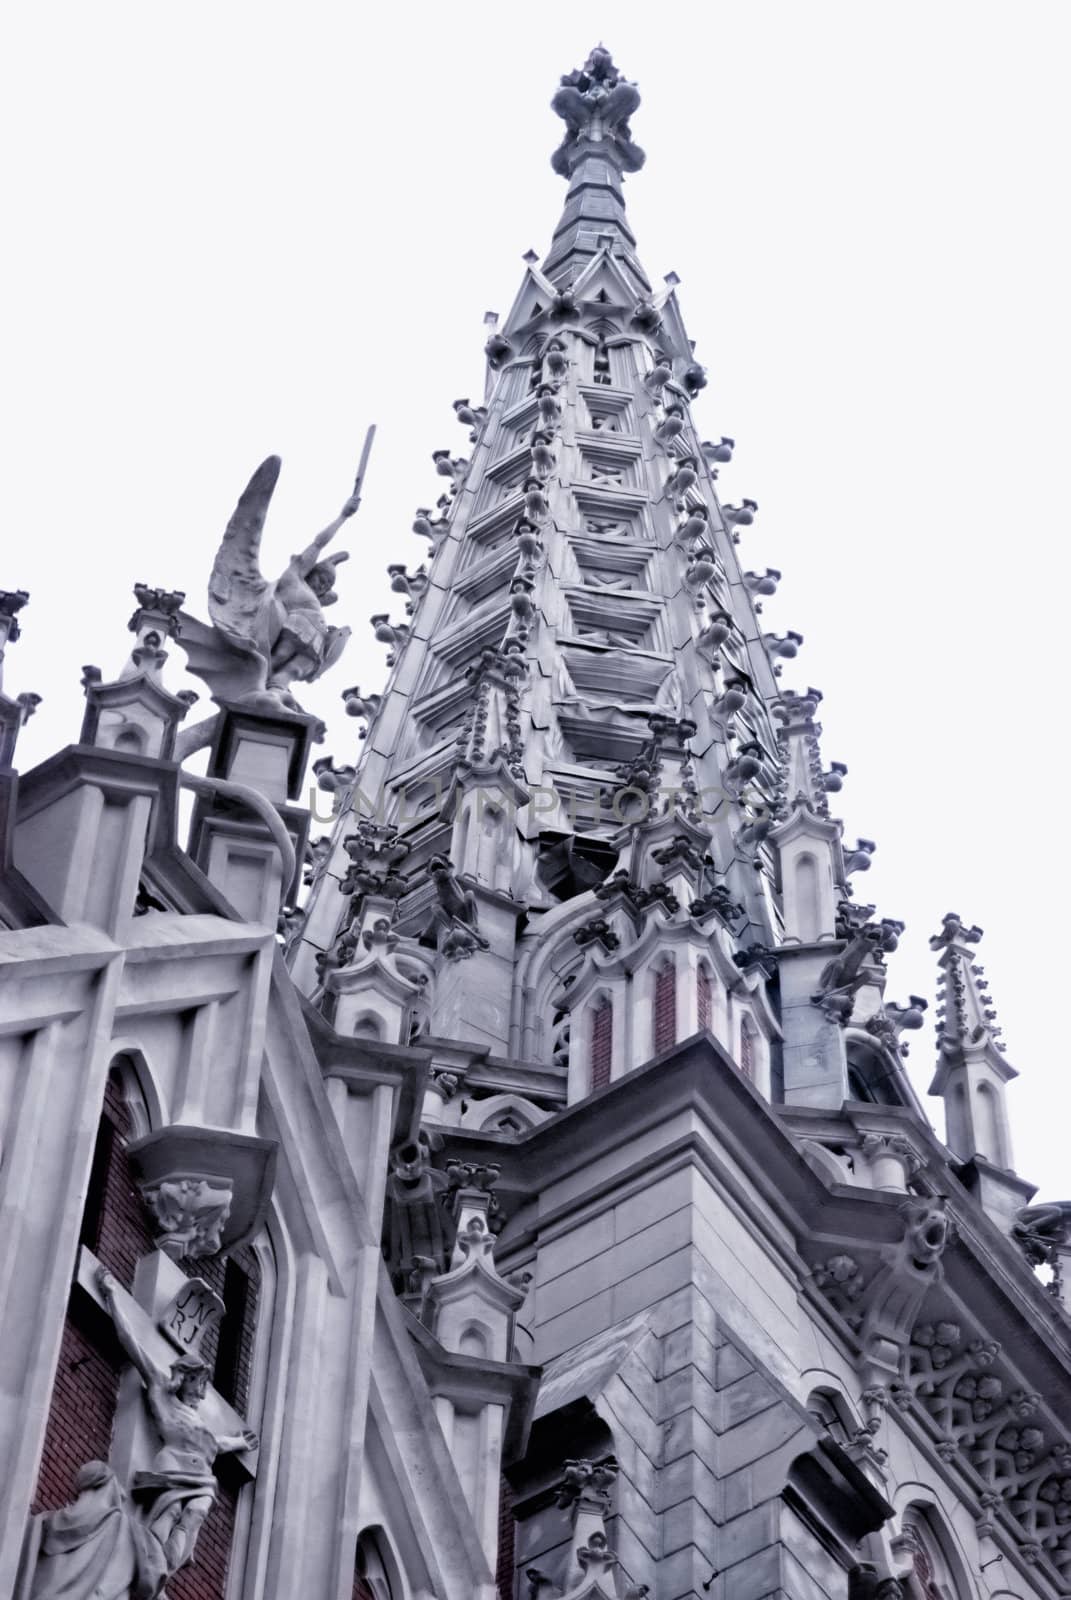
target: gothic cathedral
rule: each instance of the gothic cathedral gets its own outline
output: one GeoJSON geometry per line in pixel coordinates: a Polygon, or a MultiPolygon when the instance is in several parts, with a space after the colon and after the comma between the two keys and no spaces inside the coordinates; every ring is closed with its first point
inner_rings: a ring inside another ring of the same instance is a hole
{"type": "MultiPolygon", "coordinates": [[[[601,46],[554,93],[566,203],[544,261],[531,254],[511,312],[489,322],[483,401],[456,400],[460,452],[435,451],[440,501],[414,514],[425,560],[389,569],[401,616],[372,618],[390,668],[382,692],[342,691],[354,738],[342,763],[314,751],[324,731],[299,696],[344,653],[348,602],[336,539],[359,506],[360,478],[339,516],[273,580],[259,566],[279,460],[257,469],[225,529],[198,616],[180,593],[136,585],[131,656],[114,679],[88,667],[79,739],[27,773],[14,770],[17,736],[37,697],[0,692],[0,1596],[26,1600],[1054,1600],[1071,1591],[1071,1204],[1039,1205],[1013,1167],[1006,1104],[1009,1065],[978,961],[979,928],[949,913],[936,933],[938,1138],[904,1071],[905,1036],[923,1025],[924,998],[887,996],[888,963],[903,929],[858,890],[875,846],[846,840],[833,808],[846,769],[822,756],[819,691],[781,682],[802,641],[764,628],[761,605],[781,576],[741,561],[757,505],[718,493],[734,441],[698,438],[690,405],[703,386],[672,278],[652,288],[637,255],[622,186],[645,162],[630,128],[640,95],[601,46]],[[334,810],[328,832],[310,838],[309,783],[334,810]],[[211,699],[175,688],[182,665],[211,699]]],[[[17,641],[27,594],[0,592],[0,655],[17,641]]]]}

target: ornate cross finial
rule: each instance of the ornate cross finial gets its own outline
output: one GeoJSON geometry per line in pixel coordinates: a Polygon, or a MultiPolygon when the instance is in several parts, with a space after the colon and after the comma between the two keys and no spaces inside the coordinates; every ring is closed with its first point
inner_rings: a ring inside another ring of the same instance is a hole
{"type": "Polygon", "coordinates": [[[634,172],[642,167],[646,153],[632,142],[628,119],[641,103],[637,87],[624,79],[616,67],[609,51],[599,44],[590,54],[583,68],[562,77],[560,85],[551,102],[552,108],[566,123],[566,135],[550,160],[554,170],[569,179],[583,155],[596,154],[607,158],[622,172],[634,172]]]}

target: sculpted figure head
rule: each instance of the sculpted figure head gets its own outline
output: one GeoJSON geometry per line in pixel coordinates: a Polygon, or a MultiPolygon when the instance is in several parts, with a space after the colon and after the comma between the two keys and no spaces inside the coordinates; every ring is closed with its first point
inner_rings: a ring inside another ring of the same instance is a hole
{"type": "Polygon", "coordinates": [[[204,1398],[208,1383],[208,1366],[196,1357],[181,1357],[171,1365],[169,1386],[178,1399],[187,1404],[196,1405],[204,1398]]]}

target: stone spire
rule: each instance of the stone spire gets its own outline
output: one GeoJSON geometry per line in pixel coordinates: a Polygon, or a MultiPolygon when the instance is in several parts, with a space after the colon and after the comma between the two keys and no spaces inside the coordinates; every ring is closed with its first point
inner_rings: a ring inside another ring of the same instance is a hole
{"type": "Polygon", "coordinates": [[[579,275],[588,261],[604,247],[622,256],[642,293],[650,288],[635,256],[636,241],[626,219],[622,187],[624,174],[638,171],[644,165],[645,153],[632,141],[629,120],[641,102],[638,89],[621,75],[608,52],[601,45],[592,51],[583,68],[564,76],[550,104],[566,124],[566,133],[551,159],[552,167],[570,183],[565,206],[542,270],[546,275],[567,282],[579,275]]]}
{"type": "MultiPolygon", "coordinates": [[[[678,310],[675,277],[652,295],[625,219],[621,180],[643,163],[628,126],[639,96],[601,46],[553,97],[566,133],[552,164],[570,183],[563,219],[542,269],[531,252],[514,306],[489,337],[487,403],[454,402],[467,452],[433,451],[439,505],[418,508],[412,527],[431,547],[428,569],[388,568],[406,613],[371,618],[391,671],[382,694],[345,690],[346,709],[366,722],[359,756],[317,764],[337,808],[331,838],[317,846],[305,927],[289,949],[296,979],[339,1023],[396,1044],[420,1036],[453,1043],[440,1071],[458,1077],[457,1051],[485,1051],[558,1076],[572,1101],[700,1029],[709,1029],[768,1094],[783,1035],[777,1009],[778,967],[792,961],[784,1093],[794,1102],[838,1108],[847,1096],[846,1032],[856,1011],[872,1037],[896,925],[839,910],[873,845],[846,850],[828,804],[845,771],[818,759],[817,692],[793,696],[778,681],[801,635],[771,632],[761,613],[781,574],[744,567],[739,550],[757,517],[754,499],[721,500],[719,474],[732,467],[734,440],[702,438],[690,408],[706,381],[678,310]],[[386,828],[405,860],[389,897],[352,870],[364,827],[386,828]],[[777,825],[782,824],[792,875],[788,926],[777,825]]],[[[460,1117],[461,1095],[442,1114],[460,1117]]]]}
{"type": "Polygon", "coordinates": [[[1002,1169],[1013,1167],[1004,1086],[1018,1074],[1005,1058],[1002,1033],[988,991],[984,968],[977,964],[973,953],[982,936],[982,928],[967,925],[954,913],[947,914],[940,933],[930,939],[931,948],[939,954],[940,975],[937,1020],[938,1064],[930,1092],[944,1097],[947,1117],[947,1140],[954,1154],[965,1161],[978,1155],[1002,1169]]]}
{"type": "Polygon", "coordinates": [[[974,958],[983,929],[965,924],[954,912],[945,915],[941,931],[930,939],[931,948],[939,954],[939,1002],[937,1014],[938,1063],[929,1093],[943,1097],[945,1109],[947,1142],[953,1154],[968,1166],[983,1205],[1003,1227],[1010,1230],[1019,1209],[1034,1191],[1014,1174],[1005,1086],[1018,1074],[1005,1057],[1002,1033],[988,991],[984,968],[974,958]]]}

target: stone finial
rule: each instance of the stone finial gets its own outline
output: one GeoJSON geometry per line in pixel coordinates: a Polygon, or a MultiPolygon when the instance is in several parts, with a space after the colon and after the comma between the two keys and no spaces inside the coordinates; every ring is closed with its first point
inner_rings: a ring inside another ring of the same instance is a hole
{"type": "Polygon", "coordinates": [[[136,635],[129,660],[120,677],[124,679],[141,674],[162,688],[162,670],[167,658],[164,640],[177,637],[179,629],[179,614],[186,595],[183,591],[172,591],[151,587],[139,582],[133,585],[137,608],[129,620],[128,630],[136,635]]]}
{"type": "Polygon", "coordinates": [[[930,948],[936,951],[955,944],[975,944],[979,942],[984,931],[976,925],[968,927],[956,913],[950,912],[943,919],[941,931],[930,938],[930,948]]]}
{"type": "Polygon", "coordinates": [[[610,1455],[595,1461],[584,1459],[568,1459],[563,1464],[562,1481],[556,1493],[556,1502],[561,1509],[586,1501],[604,1512],[610,1511],[612,1491],[619,1472],[619,1464],[614,1456],[610,1455]]]}
{"type": "Polygon", "coordinates": [[[396,901],[407,891],[406,879],[398,869],[410,853],[410,844],[399,838],[397,828],[392,825],[378,824],[366,817],[357,821],[356,830],[342,841],[351,864],[339,884],[340,892],[352,897],[379,896],[396,901]]]}
{"type": "Polygon", "coordinates": [[[2,670],[3,657],[5,644],[17,642],[20,636],[20,629],[17,614],[29,601],[28,591],[12,591],[0,590],[0,670],[2,670]]]}
{"type": "Polygon", "coordinates": [[[976,962],[971,948],[981,940],[983,930],[976,925],[967,926],[954,912],[944,916],[941,932],[930,939],[931,949],[940,953],[941,973],[937,1016],[939,1046],[945,1055],[962,1048],[981,1046],[987,1041],[1003,1054],[1002,1031],[997,1024],[997,1014],[991,1003],[985,969],[976,962]]]}
{"type": "Polygon", "coordinates": [[[563,76],[551,103],[552,109],[566,123],[566,134],[551,159],[552,169],[569,179],[584,156],[600,156],[612,163],[621,173],[638,171],[644,164],[645,152],[632,142],[629,119],[640,103],[639,90],[619,73],[609,52],[600,45],[593,50],[582,68],[563,76]]]}
{"type": "Polygon", "coordinates": [[[16,642],[20,636],[17,614],[28,602],[29,596],[25,590],[11,591],[0,590],[0,768],[10,766],[13,760],[19,731],[41,702],[41,697],[35,693],[23,692],[12,698],[4,694],[2,688],[4,655],[7,644],[16,642]]]}
{"type": "Polygon", "coordinates": [[[138,631],[140,617],[144,614],[159,620],[168,634],[172,636],[177,635],[179,624],[179,613],[186,597],[184,591],[170,591],[138,582],[134,586],[134,594],[139,606],[128,626],[133,633],[138,631]]]}

